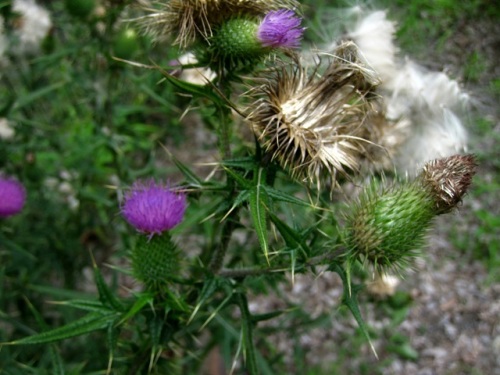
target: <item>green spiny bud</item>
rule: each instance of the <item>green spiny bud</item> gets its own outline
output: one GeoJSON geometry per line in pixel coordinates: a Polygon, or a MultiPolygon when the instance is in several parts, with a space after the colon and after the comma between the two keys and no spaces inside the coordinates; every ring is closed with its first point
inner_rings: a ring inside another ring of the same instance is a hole
{"type": "Polygon", "coordinates": [[[436,214],[432,197],[420,184],[408,182],[400,186],[382,190],[377,183],[373,183],[364,193],[347,219],[348,225],[345,238],[348,249],[347,260],[349,265],[356,260],[367,261],[372,264],[377,271],[384,272],[384,270],[392,268],[396,269],[401,268],[408,264],[411,259],[418,255],[421,248],[425,243],[424,239],[433,218],[436,214]]]}
{"type": "Polygon", "coordinates": [[[261,19],[255,17],[243,16],[228,19],[212,30],[212,35],[206,39],[208,46],[204,49],[200,48],[197,58],[200,62],[206,64],[213,70],[218,71],[222,68],[230,70],[241,69],[250,70],[256,63],[273,49],[280,48],[295,48],[299,47],[304,30],[300,25],[302,20],[292,10],[283,9],[267,13],[265,17],[261,19]]]}
{"type": "Polygon", "coordinates": [[[153,235],[152,237],[141,235],[138,240],[134,249],[131,254],[133,273],[137,279],[143,282],[149,287],[155,287],[165,283],[172,279],[172,277],[178,274],[179,264],[178,250],[176,246],[173,242],[169,233],[165,232],[159,235],[153,235]]]}
{"type": "Polygon", "coordinates": [[[231,69],[238,68],[249,65],[253,66],[263,55],[265,48],[259,42],[256,36],[259,25],[258,21],[246,18],[235,18],[229,20],[213,31],[213,35],[209,40],[209,46],[197,56],[200,62],[207,64],[213,71],[218,71],[222,68],[231,69]]]}

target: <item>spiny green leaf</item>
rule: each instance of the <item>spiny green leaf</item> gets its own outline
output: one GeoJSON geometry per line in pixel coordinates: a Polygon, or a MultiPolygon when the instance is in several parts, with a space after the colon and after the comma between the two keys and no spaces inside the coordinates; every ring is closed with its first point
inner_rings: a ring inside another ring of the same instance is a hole
{"type": "Polygon", "coordinates": [[[312,253],[308,246],[305,242],[302,235],[297,231],[293,229],[284,222],[270,211],[269,215],[271,220],[278,230],[285,241],[286,245],[291,249],[300,249],[304,255],[308,255],[312,253]]]}
{"type": "Polygon", "coordinates": [[[264,321],[273,319],[281,315],[286,312],[283,310],[278,310],[271,312],[262,314],[252,315],[252,322],[257,323],[261,321],[264,321]]]}
{"type": "Polygon", "coordinates": [[[55,344],[51,344],[49,348],[49,352],[52,364],[52,371],[51,373],[55,375],[64,375],[66,374],[61,356],[55,344]]]}
{"type": "Polygon", "coordinates": [[[183,163],[181,162],[171,154],[169,152],[169,155],[171,159],[179,170],[184,176],[185,177],[187,182],[192,186],[197,187],[201,187],[205,184],[204,183],[190,168],[183,163]]]}
{"type": "Polygon", "coordinates": [[[222,107],[226,107],[226,102],[216,93],[212,86],[208,85],[203,86],[190,83],[186,81],[178,79],[166,71],[160,68],[160,70],[167,80],[175,86],[185,92],[191,95],[199,97],[204,97],[210,100],[217,105],[222,107]]]}
{"type": "Polygon", "coordinates": [[[114,311],[108,307],[104,306],[101,301],[81,300],[72,300],[68,301],[59,301],[51,302],[54,304],[67,306],[82,310],[95,312],[102,313],[110,313],[114,311]]]}
{"type": "Polygon", "coordinates": [[[332,263],[331,268],[341,277],[343,285],[343,294],[342,303],[350,310],[358,325],[361,331],[367,340],[376,358],[378,359],[378,356],[373,345],[369,334],[368,327],[364,321],[361,314],[357,300],[357,294],[359,291],[359,287],[354,285],[350,288],[348,284],[350,282],[343,268],[337,263],[332,263]]]}
{"type": "Polygon", "coordinates": [[[311,204],[305,201],[288,194],[281,191],[275,189],[269,186],[264,186],[264,188],[268,196],[273,199],[278,201],[282,201],[282,202],[294,204],[305,207],[311,207],[311,204]]]}
{"type": "Polygon", "coordinates": [[[232,293],[230,293],[217,307],[210,315],[200,328],[199,331],[202,331],[209,323],[218,313],[232,298],[232,293]]]}
{"type": "Polygon", "coordinates": [[[134,303],[131,307],[121,318],[117,325],[120,325],[134,316],[143,309],[144,306],[153,304],[154,299],[153,295],[146,293],[140,295],[140,296],[134,303]]]}
{"type": "Polygon", "coordinates": [[[118,311],[123,311],[124,307],[116,297],[107,285],[98,267],[94,262],[93,266],[94,268],[94,272],[95,280],[99,295],[100,300],[104,306],[112,307],[114,309],[118,311]]]}
{"type": "Polygon", "coordinates": [[[268,255],[269,251],[268,244],[267,219],[267,197],[261,183],[262,181],[262,177],[263,169],[261,168],[258,172],[256,186],[250,191],[249,202],[250,211],[253,223],[261,248],[268,263],[269,263],[269,259],[268,255]]]}
{"type": "Polygon", "coordinates": [[[222,161],[222,165],[229,168],[237,168],[249,171],[254,170],[256,167],[256,162],[254,156],[249,156],[251,157],[245,157],[226,160],[222,161]]]}
{"type": "Polygon", "coordinates": [[[242,340],[244,356],[246,368],[250,375],[255,375],[259,373],[258,371],[255,352],[255,345],[253,341],[253,325],[252,316],[249,310],[247,298],[243,292],[238,292],[236,295],[241,314],[242,334],[242,340]]]}
{"type": "Polygon", "coordinates": [[[58,341],[85,334],[105,328],[110,324],[112,324],[117,315],[116,313],[103,314],[92,312],[82,318],[72,322],[64,326],[48,331],[39,333],[22,339],[7,343],[10,345],[19,345],[42,344],[58,341]]]}
{"type": "Polygon", "coordinates": [[[244,202],[249,199],[250,191],[246,190],[242,190],[238,195],[233,201],[233,203],[231,207],[227,213],[226,213],[221,221],[224,221],[231,213],[235,209],[239,206],[244,202]]]}
{"type": "Polygon", "coordinates": [[[111,373],[111,370],[114,358],[115,349],[117,345],[119,336],[120,330],[121,329],[117,328],[117,324],[110,324],[109,326],[108,324],[107,335],[107,341],[109,349],[109,354],[108,363],[107,374],[111,373]]]}
{"type": "Polygon", "coordinates": [[[241,175],[234,171],[230,168],[224,167],[225,171],[243,188],[246,189],[251,189],[252,185],[251,182],[241,176],[241,175]]]}
{"type": "Polygon", "coordinates": [[[187,325],[191,322],[199,310],[202,305],[213,295],[219,286],[219,279],[212,277],[207,279],[204,284],[199,296],[197,305],[195,307],[189,319],[187,325]]]}
{"type": "Polygon", "coordinates": [[[29,289],[45,294],[51,295],[58,298],[65,299],[69,298],[80,299],[85,299],[94,300],[95,296],[85,293],[67,289],[63,289],[55,287],[42,285],[35,285],[31,284],[33,285],[29,285],[29,289]]]}
{"type": "MultiPolygon", "coordinates": [[[[52,372],[55,374],[59,374],[64,375],[64,369],[61,357],[55,345],[51,344],[49,347],[49,353],[52,364],[52,372]]],[[[44,321],[43,317],[27,298],[25,298],[26,304],[27,302],[28,307],[34,316],[36,321],[40,328],[45,331],[49,328],[45,321],[44,321]]]]}

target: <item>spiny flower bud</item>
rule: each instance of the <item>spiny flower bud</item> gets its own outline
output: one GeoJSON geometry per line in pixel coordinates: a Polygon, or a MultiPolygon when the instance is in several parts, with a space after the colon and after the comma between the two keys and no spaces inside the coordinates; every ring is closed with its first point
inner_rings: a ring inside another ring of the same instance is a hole
{"type": "Polygon", "coordinates": [[[348,248],[347,257],[348,269],[353,262],[358,260],[367,261],[373,265],[376,271],[383,273],[390,268],[398,269],[408,265],[411,259],[419,255],[419,251],[423,247],[426,233],[434,217],[452,211],[458,204],[469,187],[477,165],[473,155],[455,155],[450,157],[432,161],[426,164],[421,173],[414,181],[404,183],[399,186],[381,190],[378,183],[374,182],[361,196],[351,213],[347,215],[347,228],[345,234],[345,242],[348,248]]]}
{"type": "Polygon", "coordinates": [[[371,94],[378,83],[375,74],[359,59],[357,48],[351,43],[346,43],[341,45],[330,59],[327,68],[320,74],[323,65],[319,63],[312,72],[298,61],[288,65],[284,63],[272,69],[262,85],[250,93],[256,98],[247,117],[266,152],[294,177],[308,183],[316,183],[319,190],[322,181],[326,180],[333,188],[337,183],[337,177],[359,169],[362,157],[370,156],[368,150],[370,145],[377,144],[379,132],[371,119],[378,115],[379,108],[376,96],[371,94]]]}
{"type": "Polygon", "coordinates": [[[427,163],[419,176],[423,185],[430,193],[434,200],[438,214],[442,214],[450,212],[461,202],[462,198],[467,191],[471,183],[476,170],[477,164],[473,155],[454,155],[449,157],[434,160],[427,163]]]}
{"type": "Polygon", "coordinates": [[[274,48],[293,48],[298,47],[305,28],[300,27],[301,19],[291,10],[282,9],[277,11],[270,11],[263,20],[241,16],[228,20],[213,30],[213,36],[208,38],[208,45],[207,49],[201,49],[198,57],[201,63],[208,65],[214,70],[219,71],[222,67],[231,71],[242,66],[246,68],[251,67],[274,48]]]}
{"type": "Polygon", "coordinates": [[[150,180],[146,182],[136,182],[129,193],[125,195],[125,199],[122,209],[122,213],[125,219],[139,231],[150,235],[148,236],[140,236],[131,254],[132,266],[135,277],[150,287],[155,287],[167,281],[178,272],[178,251],[170,236],[168,231],[177,225],[183,218],[186,207],[186,199],[185,195],[177,192],[166,186],[158,184],[150,180]]]}
{"type": "Polygon", "coordinates": [[[213,31],[228,20],[236,17],[249,18],[262,17],[271,11],[282,9],[298,9],[300,5],[296,0],[227,0],[223,1],[217,0],[171,0],[163,2],[156,2],[160,5],[159,9],[148,8],[144,9],[151,14],[137,19],[146,32],[152,35],[155,39],[160,40],[170,36],[175,38],[174,44],[178,44],[184,48],[196,41],[206,41],[213,36],[213,31]]]}
{"type": "Polygon", "coordinates": [[[383,273],[387,269],[398,269],[407,265],[411,259],[417,256],[422,246],[428,229],[435,214],[434,203],[428,192],[417,183],[408,182],[400,186],[381,190],[379,184],[374,182],[362,195],[359,201],[348,216],[345,240],[348,249],[347,260],[349,267],[355,260],[366,261],[372,264],[377,271],[383,273]]]}
{"type": "Polygon", "coordinates": [[[186,207],[186,198],[184,194],[178,193],[166,186],[158,184],[151,180],[146,182],[136,182],[133,186],[130,192],[125,195],[125,200],[121,211],[125,219],[140,232],[147,233],[151,235],[158,234],[171,229],[182,221],[186,207]]]}
{"type": "Polygon", "coordinates": [[[166,283],[179,273],[179,252],[177,247],[173,242],[169,233],[165,232],[163,234],[149,238],[146,236],[139,236],[138,240],[131,254],[132,268],[133,274],[135,278],[143,282],[146,286],[154,288],[158,287],[166,283]]]}
{"type": "Polygon", "coordinates": [[[26,197],[25,189],[22,184],[17,181],[13,179],[2,177],[0,175],[0,218],[15,215],[19,213],[22,209],[24,205],[26,197]]]}

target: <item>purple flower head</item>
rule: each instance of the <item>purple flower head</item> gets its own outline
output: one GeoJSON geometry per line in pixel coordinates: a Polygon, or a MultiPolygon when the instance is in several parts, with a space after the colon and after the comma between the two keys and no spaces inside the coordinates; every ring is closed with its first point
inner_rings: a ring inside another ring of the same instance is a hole
{"type": "Polygon", "coordinates": [[[135,182],[131,190],[125,195],[125,199],[121,211],[126,221],[136,228],[138,231],[151,234],[160,234],[165,231],[170,230],[182,221],[186,207],[186,198],[185,194],[176,192],[167,186],[156,183],[152,180],[144,182],[135,182]]]}
{"type": "Polygon", "coordinates": [[[0,217],[7,217],[19,213],[22,209],[25,203],[26,195],[23,185],[16,180],[2,177],[0,177],[0,217]]]}
{"type": "Polygon", "coordinates": [[[267,14],[259,26],[257,33],[257,37],[264,46],[276,48],[280,47],[293,48],[299,47],[300,40],[306,28],[300,27],[301,21],[302,21],[300,17],[296,16],[294,11],[285,9],[275,11],[272,11],[267,14]]]}

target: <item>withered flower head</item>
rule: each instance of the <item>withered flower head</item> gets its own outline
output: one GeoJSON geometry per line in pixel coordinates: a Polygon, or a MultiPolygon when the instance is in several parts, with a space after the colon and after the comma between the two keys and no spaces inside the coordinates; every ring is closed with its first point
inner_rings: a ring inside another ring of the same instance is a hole
{"type": "Polygon", "coordinates": [[[156,7],[144,9],[150,14],[138,19],[147,33],[160,40],[166,37],[175,37],[174,43],[184,48],[199,38],[207,40],[212,34],[212,29],[227,20],[236,16],[265,16],[268,12],[283,9],[295,10],[299,8],[299,3],[295,0],[174,0],[154,1],[156,7]]]}
{"type": "Polygon", "coordinates": [[[432,195],[439,215],[450,212],[461,202],[462,198],[467,191],[472,182],[472,179],[476,171],[477,164],[474,155],[455,155],[448,157],[431,161],[424,166],[419,176],[424,186],[432,195]]]}
{"type": "Polygon", "coordinates": [[[359,59],[355,45],[351,43],[344,43],[337,49],[335,55],[328,56],[329,64],[323,72],[321,61],[311,71],[297,61],[290,65],[283,64],[271,70],[270,74],[261,86],[253,90],[251,95],[257,97],[247,118],[266,152],[295,178],[308,183],[315,183],[319,189],[323,180],[333,187],[337,185],[337,177],[359,169],[361,158],[365,156],[369,147],[376,143],[378,131],[370,117],[377,115],[377,97],[372,93],[378,82],[374,73],[359,59]]]}

